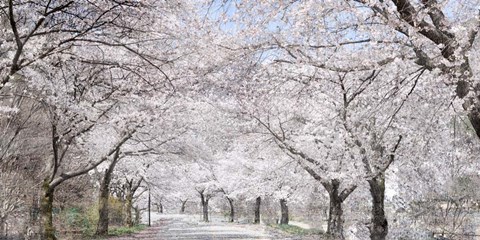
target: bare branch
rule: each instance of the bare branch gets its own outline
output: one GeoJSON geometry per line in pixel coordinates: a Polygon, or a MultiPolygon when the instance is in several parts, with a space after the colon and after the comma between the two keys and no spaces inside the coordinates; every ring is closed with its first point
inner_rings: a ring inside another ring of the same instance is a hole
{"type": "Polygon", "coordinates": [[[49,187],[50,189],[54,189],[57,186],[63,182],[67,180],[84,174],[88,172],[96,167],[105,161],[113,154],[118,151],[119,148],[127,141],[132,137],[133,133],[135,133],[135,130],[130,130],[132,131],[127,131],[123,136],[116,144],[112,146],[109,152],[102,157],[97,161],[90,164],[81,169],[76,171],[72,171],[60,174],[60,176],[54,179],[50,182],[49,187]]]}

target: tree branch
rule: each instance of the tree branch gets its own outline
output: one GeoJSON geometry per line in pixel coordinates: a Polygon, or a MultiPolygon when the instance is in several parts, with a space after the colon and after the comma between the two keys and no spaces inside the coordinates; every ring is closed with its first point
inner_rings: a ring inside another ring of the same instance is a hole
{"type": "Polygon", "coordinates": [[[112,147],[109,152],[102,157],[97,161],[90,164],[81,169],[76,171],[72,171],[60,174],[60,176],[54,179],[50,182],[49,187],[51,189],[53,189],[60,184],[65,181],[72,178],[85,174],[99,165],[108,159],[108,157],[117,152],[120,147],[127,141],[132,137],[136,130],[132,130],[125,133],[121,139],[113,146],[112,147]]]}

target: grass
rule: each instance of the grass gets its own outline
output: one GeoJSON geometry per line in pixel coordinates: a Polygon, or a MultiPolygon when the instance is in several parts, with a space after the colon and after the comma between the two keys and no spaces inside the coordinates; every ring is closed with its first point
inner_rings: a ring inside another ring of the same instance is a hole
{"type": "Polygon", "coordinates": [[[142,224],[138,225],[136,225],[132,227],[113,227],[109,229],[108,235],[113,236],[119,236],[123,235],[132,234],[143,230],[144,228],[145,230],[146,225],[142,224]]]}
{"type": "Polygon", "coordinates": [[[136,225],[132,227],[114,226],[109,227],[108,236],[97,236],[93,234],[85,234],[80,238],[78,236],[75,238],[67,238],[70,239],[79,239],[91,240],[95,239],[96,240],[106,240],[110,237],[115,237],[125,235],[133,234],[143,230],[146,228],[146,225],[142,224],[138,225],[136,225]]]}
{"type": "Polygon", "coordinates": [[[325,233],[322,230],[318,229],[306,229],[296,226],[292,225],[280,224],[282,225],[274,224],[273,225],[269,225],[269,226],[279,230],[286,233],[299,236],[316,235],[321,235],[325,233]]]}

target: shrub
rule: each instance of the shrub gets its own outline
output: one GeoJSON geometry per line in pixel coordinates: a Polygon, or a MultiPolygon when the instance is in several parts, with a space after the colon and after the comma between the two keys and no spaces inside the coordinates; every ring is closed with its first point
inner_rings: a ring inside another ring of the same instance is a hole
{"type": "Polygon", "coordinates": [[[146,226],[142,224],[138,225],[136,225],[132,227],[114,227],[109,229],[109,235],[117,236],[122,235],[128,234],[132,234],[143,230],[146,226]]]}

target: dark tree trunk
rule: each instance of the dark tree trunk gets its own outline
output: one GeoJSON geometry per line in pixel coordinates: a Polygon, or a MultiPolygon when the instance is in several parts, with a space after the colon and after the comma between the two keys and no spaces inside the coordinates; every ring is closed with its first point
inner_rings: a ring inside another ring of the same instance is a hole
{"type": "Polygon", "coordinates": [[[202,193],[200,193],[202,207],[203,219],[204,222],[209,222],[208,215],[208,204],[209,200],[208,197],[207,197],[202,193]]]}
{"type": "Polygon", "coordinates": [[[132,218],[133,200],[134,195],[137,190],[142,182],[143,181],[143,177],[136,182],[135,183],[134,179],[128,180],[127,178],[127,182],[124,186],[125,192],[125,215],[126,213],[125,221],[125,225],[128,227],[132,227],[134,226],[134,222],[132,218]]]}
{"type": "Polygon", "coordinates": [[[159,203],[158,208],[159,206],[158,211],[159,213],[163,213],[164,211],[163,204],[161,203],[159,203]]]}
{"type": "Polygon", "coordinates": [[[109,208],[108,204],[109,198],[109,192],[108,187],[104,187],[103,183],[100,189],[98,204],[99,204],[98,209],[99,217],[97,225],[96,235],[104,236],[108,234],[109,214],[109,208]]]}
{"type": "Polygon", "coordinates": [[[230,213],[229,222],[234,222],[235,213],[234,208],[234,200],[228,197],[225,198],[228,200],[230,208],[230,213]]]}
{"type": "Polygon", "coordinates": [[[205,222],[209,222],[208,209],[208,204],[209,200],[207,199],[204,200],[206,201],[202,204],[203,214],[203,221],[205,222]]]}
{"type": "Polygon", "coordinates": [[[288,224],[289,222],[289,214],[288,210],[287,201],[284,199],[280,199],[281,213],[280,224],[288,224]]]}
{"type": "Polygon", "coordinates": [[[41,221],[42,221],[41,239],[44,240],[56,240],[55,231],[53,224],[53,203],[54,189],[51,188],[48,183],[48,180],[46,179],[43,186],[43,190],[40,207],[41,221]]]}
{"type": "Polygon", "coordinates": [[[254,224],[259,224],[260,222],[260,211],[261,201],[261,197],[257,197],[256,199],[254,211],[254,224]]]}
{"type": "Polygon", "coordinates": [[[329,209],[328,222],[327,233],[336,239],[344,239],[343,232],[343,222],[344,224],[343,215],[342,204],[344,199],[340,195],[339,190],[340,182],[337,180],[332,180],[330,185],[329,194],[329,202],[330,200],[329,209]]]}
{"type": "Polygon", "coordinates": [[[135,220],[134,224],[136,225],[140,224],[140,217],[141,219],[140,214],[140,210],[138,206],[136,206],[135,208],[134,206],[135,216],[135,220]]]}
{"type": "Polygon", "coordinates": [[[186,204],[188,200],[189,199],[182,201],[180,212],[181,214],[185,213],[185,210],[186,204]]]}
{"type": "MultiPolygon", "coordinates": [[[[474,106],[468,113],[468,117],[475,131],[478,138],[480,138],[480,106],[474,106]]],[[[480,94],[479,97],[477,98],[480,98],[480,94]]]]}
{"type": "Polygon", "coordinates": [[[388,233],[388,223],[387,219],[385,215],[384,207],[385,187],[385,179],[384,174],[382,174],[368,181],[370,187],[370,191],[372,198],[372,216],[370,230],[370,238],[373,240],[385,240],[388,233]]]}
{"type": "Polygon", "coordinates": [[[117,150],[111,163],[107,169],[106,169],[101,183],[98,202],[98,207],[99,219],[97,225],[96,235],[104,236],[108,235],[109,213],[109,207],[110,185],[111,179],[114,168],[119,159],[119,150],[117,150]]]}
{"type": "Polygon", "coordinates": [[[7,235],[6,227],[6,223],[5,218],[1,218],[0,216],[0,239],[6,239],[7,235]]]}
{"type": "Polygon", "coordinates": [[[125,225],[128,227],[133,227],[132,211],[133,205],[133,193],[129,192],[128,191],[125,197],[125,225]]]}

